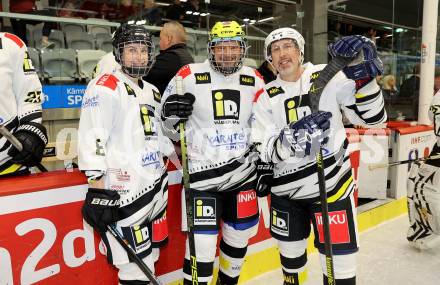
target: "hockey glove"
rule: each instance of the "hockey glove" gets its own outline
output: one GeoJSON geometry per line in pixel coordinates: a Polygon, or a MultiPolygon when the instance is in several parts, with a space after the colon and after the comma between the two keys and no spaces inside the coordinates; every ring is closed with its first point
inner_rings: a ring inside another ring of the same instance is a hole
{"type": "Polygon", "coordinates": [[[280,134],[279,141],[285,147],[290,147],[295,157],[302,158],[309,155],[316,155],[321,145],[328,143],[328,136],[330,132],[330,119],[332,116],[331,112],[318,111],[300,119],[300,120],[289,124],[288,126],[284,127],[280,134]]]}
{"type": "Polygon", "coordinates": [[[193,105],[195,101],[195,96],[190,93],[186,93],[183,95],[179,95],[175,94],[171,95],[166,99],[164,103],[162,116],[164,120],[173,119],[177,119],[180,121],[186,121],[191,114],[193,109],[193,105]]]}
{"type": "Polygon", "coordinates": [[[257,180],[256,193],[258,197],[264,197],[270,194],[271,186],[273,178],[273,164],[265,163],[261,161],[257,161],[257,180]]]}
{"type": "Polygon", "coordinates": [[[383,74],[383,64],[377,54],[377,50],[375,44],[366,37],[358,35],[354,35],[350,36],[347,36],[329,45],[328,50],[330,54],[333,58],[338,56],[346,58],[353,58],[354,60],[347,66],[343,70],[347,77],[355,81],[356,85],[356,90],[358,90],[373,80],[377,76],[383,74]]]}
{"type": "Polygon", "coordinates": [[[120,195],[116,191],[101,189],[93,188],[89,188],[82,209],[82,214],[87,223],[97,230],[102,233],[107,231],[107,226],[117,221],[118,221],[118,212],[120,195]]]}
{"type": "Polygon", "coordinates": [[[21,143],[23,148],[21,152],[12,145],[7,154],[12,157],[11,162],[24,165],[30,167],[34,166],[41,162],[43,155],[44,149],[48,141],[46,128],[41,124],[32,122],[28,122],[19,126],[14,133],[14,135],[17,139],[21,143]]]}

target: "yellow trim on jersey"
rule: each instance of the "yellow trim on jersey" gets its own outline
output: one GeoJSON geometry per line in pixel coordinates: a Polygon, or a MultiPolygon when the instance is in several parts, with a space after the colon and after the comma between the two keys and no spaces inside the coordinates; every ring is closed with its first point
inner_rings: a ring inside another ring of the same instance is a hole
{"type": "Polygon", "coordinates": [[[355,96],[356,99],[360,99],[367,96],[367,94],[356,93],[355,96]]]}
{"type": "Polygon", "coordinates": [[[23,166],[20,164],[14,164],[12,165],[0,172],[0,176],[3,175],[5,175],[13,173],[20,169],[23,166]]]}
{"type": "Polygon", "coordinates": [[[349,186],[352,182],[353,181],[353,177],[351,175],[347,180],[341,187],[338,191],[338,192],[333,195],[327,199],[328,203],[331,203],[336,201],[340,199],[346,192],[349,186]]]}

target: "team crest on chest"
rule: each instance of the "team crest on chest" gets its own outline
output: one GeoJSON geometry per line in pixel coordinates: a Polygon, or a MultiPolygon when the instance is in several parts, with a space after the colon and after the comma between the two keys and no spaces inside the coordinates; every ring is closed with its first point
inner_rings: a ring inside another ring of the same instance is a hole
{"type": "Polygon", "coordinates": [[[298,121],[298,120],[307,115],[311,113],[310,107],[310,98],[308,94],[304,94],[301,96],[296,96],[292,98],[287,99],[284,101],[284,105],[286,121],[287,124],[298,121]]]}

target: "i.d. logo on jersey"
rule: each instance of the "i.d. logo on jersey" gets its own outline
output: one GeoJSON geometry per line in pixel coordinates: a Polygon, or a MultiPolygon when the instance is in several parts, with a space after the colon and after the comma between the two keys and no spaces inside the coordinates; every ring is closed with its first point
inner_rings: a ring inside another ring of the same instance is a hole
{"type": "Polygon", "coordinates": [[[214,120],[225,120],[229,119],[238,120],[240,111],[240,93],[238,90],[223,89],[219,90],[212,90],[212,98],[214,114],[214,120]]]}
{"type": "Polygon", "coordinates": [[[151,106],[146,104],[140,104],[140,113],[145,136],[151,136],[156,134],[156,129],[157,131],[156,125],[154,119],[154,107],[151,106]]]}

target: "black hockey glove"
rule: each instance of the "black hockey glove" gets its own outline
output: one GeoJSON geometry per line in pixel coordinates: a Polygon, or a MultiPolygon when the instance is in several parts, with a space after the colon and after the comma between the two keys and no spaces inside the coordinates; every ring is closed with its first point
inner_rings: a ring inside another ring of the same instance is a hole
{"type": "Polygon", "coordinates": [[[257,160],[257,181],[256,192],[258,197],[264,197],[270,194],[271,187],[273,179],[273,164],[267,163],[265,163],[259,160],[258,162],[257,160]]]}
{"type": "Polygon", "coordinates": [[[295,157],[302,158],[311,155],[315,155],[319,149],[320,145],[326,144],[328,141],[328,137],[330,133],[330,119],[332,116],[331,112],[318,111],[307,116],[295,122],[290,123],[289,125],[283,128],[280,134],[279,139],[281,143],[284,147],[290,147],[295,157]]]}
{"type": "Polygon", "coordinates": [[[120,195],[116,191],[101,189],[93,188],[89,188],[82,209],[82,214],[87,223],[97,230],[102,233],[107,231],[107,226],[117,221],[118,221],[118,212],[120,195]]]}
{"type": "Polygon", "coordinates": [[[375,44],[366,37],[358,35],[353,35],[344,37],[337,41],[329,45],[328,50],[331,56],[334,57],[338,56],[355,59],[350,64],[343,69],[343,71],[347,77],[355,81],[356,85],[356,90],[358,90],[376,78],[376,76],[383,74],[383,64],[377,54],[377,50],[375,44]]]}
{"type": "Polygon", "coordinates": [[[163,120],[173,119],[177,119],[180,121],[186,121],[191,114],[193,109],[193,105],[195,101],[195,96],[190,93],[185,93],[184,95],[180,95],[174,94],[170,95],[165,101],[163,106],[162,117],[163,120]]]}
{"type": "Polygon", "coordinates": [[[43,155],[44,149],[48,141],[46,128],[41,124],[32,122],[28,122],[21,125],[17,128],[13,134],[22,145],[23,148],[21,152],[19,151],[12,145],[7,154],[12,157],[11,162],[24,165],[30,167],[34,166],[41,162],[43,155]]]}

